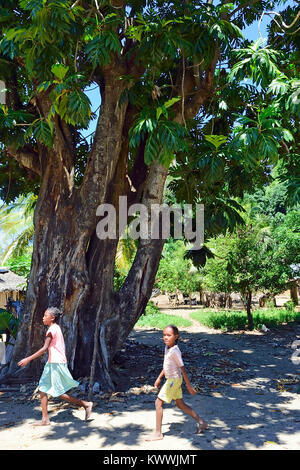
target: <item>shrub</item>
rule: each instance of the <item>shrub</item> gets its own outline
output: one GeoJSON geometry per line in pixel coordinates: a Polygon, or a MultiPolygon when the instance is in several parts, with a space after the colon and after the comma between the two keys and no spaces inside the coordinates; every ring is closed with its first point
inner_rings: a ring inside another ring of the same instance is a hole
{"type": "Polygon", "coordinates": [[[146,307],[144,315],[150,315],[159,314],[160,312],[159,308],[151,301],[149,301],[146,307]]]}
{"type": "MultiPolygon", "coordinates": [[[[202,311],[191,314],[191,317],[200,323],[211,328],[220,329],[229,331],[238,330],[243,330],[247,328],[247,315],[245,311],[229,311],[223,312],[207,311],[202,311]]],[[[294,310],[280,309],[274,307],[267,310],[257,310],[253,311],[254,328],[260,328],[263,324],[268,327],[272,327],[277,326],[283,323],[294,322],[292,321],[300,322],[300,312],[295,312],[294,310]]]]}
{"type": "Polygon", "coordinates": [[[295,309],[295,304],[293,300],[291,300],[287,301],[284,305],[284,306],[286,309],[286,310],[290,311],[294,311],[295,309]]]}
{"type": "Polygon", "coordinates": [[[192,325],[192,322],[190,320],[174,315],[170,315],[162,313],[156,313],[152,314],[142,315],[135,326],[144,327],[149,327],[163,329],[169,324],[173,324],[178,327],[187,327],[192,325]]]}

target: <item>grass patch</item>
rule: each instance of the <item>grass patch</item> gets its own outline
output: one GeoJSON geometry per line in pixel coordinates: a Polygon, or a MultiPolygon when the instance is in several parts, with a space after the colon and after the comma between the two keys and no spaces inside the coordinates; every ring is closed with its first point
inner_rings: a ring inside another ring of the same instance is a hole
{"type": "MultiPolygon", "coordinates": [[[[191,318],[208,327],[216,329],[220,329],[229,331],[238,330],[243,330],[247,328],[247,316],[246,311],[222,311],[218,312],[210,310],[204,310],[191,314],[191,318]]],[[[253,315],[254,329],[260,329],[263,324],[268,327],[273,327],[278,326],[284,323],[293,322],[300,322],[300,312],[291,311],[284,308],[280,309],[276,308],[271,308],[264,310],[253,310],[252,315],[253,315]]]]}
{"type": "Polygon", "coordinates": [[[172,324],[178,327],[187,327],[192,325],[192,322],[190,320],[180,317],[181,316],[170,315],[162,313],[155,313],[157,314],[143,315],[141,316],[135,326],[144,327],[151,327],[155,328],[164,329],[167,325],[172,324]]]}
{"type": "Polygon", "coordinates": [[[154,328],[163,329],[169,324],[173,324],[178,327],[187,327],[192,325],[192,322],[188,319],[186,319],[176,315],[170,315],[160,312],[159,308],[155,306],[152,302],[149,302],[146,308],[145,314],[141,316],[135,326],[144,327],[150,327],[154,328]]]}

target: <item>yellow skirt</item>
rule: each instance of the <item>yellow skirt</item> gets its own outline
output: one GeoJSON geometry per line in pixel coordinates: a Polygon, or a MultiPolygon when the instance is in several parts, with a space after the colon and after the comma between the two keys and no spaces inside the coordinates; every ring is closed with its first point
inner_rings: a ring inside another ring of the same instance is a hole
{"type": "Polygon", "coordinates": [[[182,387],[181,389],[182,381],[182,377],[180,378],[167,378],[165,383],[161,389],[158,395],[158,398],[167,403],[169,403],[173,400],[182,399],[182,387]]]}

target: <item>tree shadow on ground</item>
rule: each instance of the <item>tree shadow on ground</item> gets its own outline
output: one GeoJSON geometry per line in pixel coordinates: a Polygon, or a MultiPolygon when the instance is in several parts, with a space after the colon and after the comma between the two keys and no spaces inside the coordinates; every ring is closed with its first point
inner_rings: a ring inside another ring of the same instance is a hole
{"type": "MultiPolygon", "coordinates": [[[[195,435],[195,421],[173,405],[165,405],[163,424],[164,441],[156,446],[160,449],[174,448],[178,450],[195,449],[218,450],[266,448],[278,445],[287,449],[300,449],[300,416],[298,387],[295,377],[299,377],[299,368],[291,360],[291,342],[298,338],[300,330],[299,326],[289,330],[279,330],[269,335],[219,334],[182,331],[180,345],[188,374],[204,388],[195,396],[189,395],[184,387],[184,401],[209,423],[209,429],[200,435],[195,435]],[[220,366],[224,361],[233,364],[237,372],[229,370],[227,376],[220,366]],[[206,376],[215,379],[215,383],[205,382],[206,376]],[[236,369],[236,362],[242,367],[236,369]]],[[[144,449],[155,448],[155,444],[148,445],[143,438],[153,431],[155,423],[155,393],[125,396],[123,403],[105,401],[95,397],[97,402],[90,422],[84,422],[84,411],[67,408],[50,412],[51,426],[32,435],[35,440],[42,438],[46,449],[48,441],[52,446],[63,439],[66,450],[69,444],[81,449],[92,447],[106,450],[111,448],[144,449]]],[[[128,386],[152,385],[162,367],[162,354],[157,354],[163,347],[160,330],[140,330],[132,333],[129,339],[133,345],[127,354],[127,348],[123,353],[127,362],[123,372],[128,378],[128,386]],[[134,361],[139,363],[138,369],[134,361]]],[[[13,435],[23,426],[29,429],[28,421],[41,420],[40,404],[37,400],[24,404],[13,416],[14,400],[4,392],[0,398],[0,429],[13,435]]]]}

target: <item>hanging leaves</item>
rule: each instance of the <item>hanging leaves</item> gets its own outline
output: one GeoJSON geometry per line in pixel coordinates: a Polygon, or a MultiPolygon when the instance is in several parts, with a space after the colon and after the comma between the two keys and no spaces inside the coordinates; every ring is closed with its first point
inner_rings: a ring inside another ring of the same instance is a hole
{"type": "Polygon", "coordinates": [[[34,121],[28,129],[25,134],[25,141],[28,141],[33,138],[39,142],[43,143],[45,145],[49,148],[51,148],[53,144],[54,130],[54,125],[42,119],[39,119],[34,121]]]}
{"type": "Polygon", "coordinates": [[[231,70],[228,77],[229,81],[240,80],[248,78],[252,80],[257,85],[259,85],[265,88],[269,85],[272,80],[281,75],[281,73],[278,67],[278,63],[280,56],[279,51],[266,47],[262,47],[262,40],[260,39],[248,47],[237,50],[234,51],[238,62],[235,63],[231,70]]]}
{"type": "Polygon", "coordinates": [[[58,79],[63,80],[69,69],[69,67],[62,64],[54,64],[53,66],[52,64],[51,70],[52,72],[58,79]]]}
{"type": "Polygon", "coordinates": [[[136,148],[142,141],[146,141],[144,160],[147,165],[156,160],[168,166],[170,162],[174,157],[175,152],[186,148],[184,140],[188,133],[185,127],[174,121],[168,120],[168,108],[180,100],[179,96],[165,102],[154,110],[149,107],[143,110],[133,126],[130,130],[129,134],[130,138],[130,148],[136,148]]]}
{"type": "Polygon", "coordinates": [[[241,125],[235,129],[235,138],[233,142],[233,146],[238,147],[242,147],[249,159],[248,160],[249,164],[256,165],[260,159],[269,159],[270,162],[275,163],[277,162],[279,154],[279,149],[281,141],[288,142],[293,142],[294,138],[289,130],[281,127],[278,117],[278,111],[274,105],[258,111],[257,115],[257,119],[252,119],[245,116],[239,116],[236,121],[241,125]]]}
{"type": "Polygon", "coordinates": [[[214,147],[218,150],[220,146],[227,142],[228,138],[227,136],[221,135],[204,135],[204,138],[209,142],[214,145],[214,147]]]}

